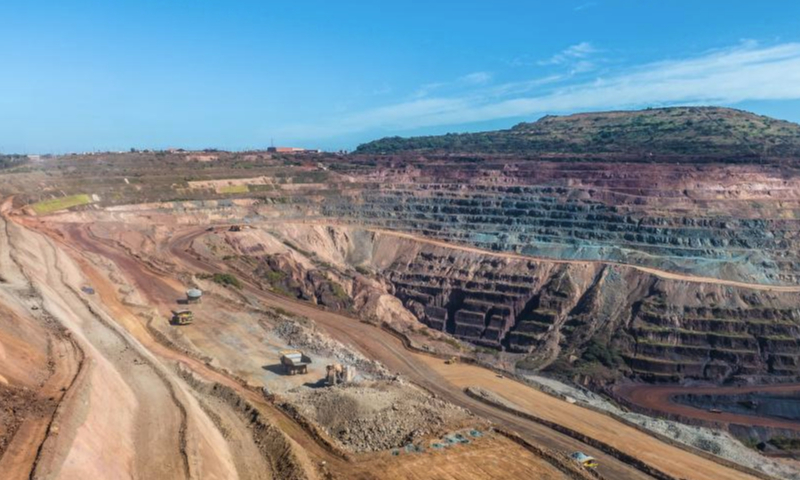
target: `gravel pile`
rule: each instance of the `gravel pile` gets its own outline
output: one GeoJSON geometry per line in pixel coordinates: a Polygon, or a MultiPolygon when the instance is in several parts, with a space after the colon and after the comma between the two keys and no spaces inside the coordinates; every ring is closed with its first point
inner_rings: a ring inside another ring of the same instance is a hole
{"type": "Polygon", "coordinates": [[[707,428],[687,425],[677,422],[659,419],[640,414],[624,411],[600,396],[588,390],[570,385],[545,377],[534,375],[526,375],[525,378],[539,385],[544,390],[574,398],[579,403],[587,404],[623,418],[648,430],[665,436],[679,442],[713,454],[747,467],[755,469],[776,477],[791,480],[800,480],[800,471],[788,465],[771,460],[746,447],[726,432],[707,428]]]}
{"type": "Polygon", "coordinates": [[[374,379],[387,379],[392,377],[391,373],[379,362],[367,358],[321,332],[312,324],[303,324],[299,320],[286,318],[274,328],[274,333],[293,347],[307,351],[317,355],[336,359],[339,363],[355,366],[359,374],[368,376],[374,379]]]}
{"type": "Polygon", "coordinates": [[[443,434],[463,426],[472,419],[466,410],[431,396],[410,385],[394,381],[377,381],[367,383],[338,386],[313,390],[301,389],[290,392],[286,397],[302,414],[316,423],[346,448],[355,452],[375,452],[403,446],[420,439],[443,434]]]}

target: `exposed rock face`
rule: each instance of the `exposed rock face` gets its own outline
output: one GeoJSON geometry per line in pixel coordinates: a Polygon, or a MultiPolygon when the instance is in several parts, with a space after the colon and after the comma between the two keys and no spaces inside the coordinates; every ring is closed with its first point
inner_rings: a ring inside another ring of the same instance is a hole
{"type": "Polygon", "coordinates": [[[649,380],[707,379],[712,381],[790,379],[800,376],[797,339],[800,334],[800,294],[763,291],[694,281],[671,280],[629,267],[587,262],[563,263],[489,254],[426,243],[382,233],[367,235],[354,229],[339,227],[339,237],[359,240],[337,247],[358,251],[363,262],[389,280],[394,294],[420,321],[433,328],[478,345],[525,354],[536,368],[559,364],[559,368],[573,369],[583,362],[595,362],[649,380]]]}
{"type": "Polygon", "coordinates": [[[795,200],[800,191],[799,181],[785,182],[777,170],[747,190],[719,185],[723,183],[752,182],[752,174],[743,169],[737,173],[734,168],[709,167],[702,180],[694,179],[702,173],[693,168],[651,166],[632,172],[610,165],[585,166],[562,164],[520,165],[517,171],[492,172],[488,167],[473,172],[473,179],[460,183],[465,170],[443,171],[436,184],[418,178],[414,185],[405,184],[364,191],[358,200],[329,201],[321,206],[324,216],[382,228],[412,232],[438,239],[472,245],[486,249],[554,258],[601,260],[637,264],[713,277],[778,284],[792,284],[800,281],[800,268],[790,252],[800,249],[796,232],[800,231],[795,200]],[[531,185],[552,182],[571,184],[567,186],[531,185]]]}
{"type": "Polygon", "coordinates": [[[798,336],[800,332],[800,317],[794,305],[798,296],[756,293],[745,290],[657,279],[643,272],[632,272],[624,267],[559,265],[454,255],[445,257],[422,251],[413,262],[396,262],[387,273],[397,289],[396,295],[427,325],[480,345],[533,354],[543,366],[561,355],[581,355],[590,340],[600,338],[604,345],[620,353],[631,373],[652,379],[700,378],[718,381],[732,378],[768,375],[792,377],[798,375],[798,336]]]}
{"type": "Polygon", "coordinates": [[[264,255],[255,271],[255,275],[263,280],[271,288],[279,293],[326,306],[338,310],[344,310],[352,306],[352,300],[340,284],[332,280],[328,275],[317,269],[307,269],[287,254],[264,255]]]}

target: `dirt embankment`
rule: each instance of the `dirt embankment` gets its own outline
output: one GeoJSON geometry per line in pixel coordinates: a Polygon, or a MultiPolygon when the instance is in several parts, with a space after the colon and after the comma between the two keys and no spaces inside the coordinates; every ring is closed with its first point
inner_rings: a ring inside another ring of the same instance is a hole
{"type": "Polygon", "coordinates": [[[230,387],[217,383],[211,383],[201,380],[185,367],[181,367],[178,372],[184,380],[200,393],[217,398],[235,410],[247,424],[256,445],[270,467],[273,478],[291,480],[310,480],[316,478],[313,468],[303,462],[294,452],[297,447],[285,433],[262,417],[260,411],[230,387]]]}
{"type": "Polygon", "coordinates": [[[13,248],[12,231],[4,216],[0,219],[0,469],[5,479],[27,479],[36,467],[42,454],[42,445],[47,435],[59,429],[53,421],[60,406],[66,399],[84,366],[84,353],[72,336],[45,307],[40,290],[32,283],[30,274],[19,255],[13,248]]]}

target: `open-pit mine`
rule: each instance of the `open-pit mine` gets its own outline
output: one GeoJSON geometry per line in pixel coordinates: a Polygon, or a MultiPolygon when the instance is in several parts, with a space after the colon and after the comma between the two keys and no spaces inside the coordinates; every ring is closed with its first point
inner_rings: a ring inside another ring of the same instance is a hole
{"type": "Polygon", "coordinates": [[[730,109],[689,107],[551,117],[498,132],[374,141],[349,154],[296,152],[152,151],[1,159],[0,181],[0,478],[5,479],[491,479],[496,478],[657,480],[800,479],[800,203],[800,126],[730,109]]]}

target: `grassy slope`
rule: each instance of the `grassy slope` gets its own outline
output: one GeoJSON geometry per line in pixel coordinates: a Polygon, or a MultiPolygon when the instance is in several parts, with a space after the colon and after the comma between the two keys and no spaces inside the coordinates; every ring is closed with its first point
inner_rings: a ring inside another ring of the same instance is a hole
{"type": "Polygon", "coordinates": [[[452,153],[500,153],[523,154],[559,153],[574,154],[595,154],[612,153],[637,154],[763,156],[800,156],[800,125],[732,109],[712,107],[675,107],[634,111],[606,112],[580,114],[565,116],[548,116],[532,123],[521,123],[510,129],[501,131],[408,138],[390,137],[360,145],[356,153],[396,153],[404,151],[438,151],[452,153]]]}
{"type": "Polygon", "coordinates": [[[77,206],[91,203],[92,199],[87,194],[77,194],[79,195],[74,195],[41,201],[31,205],[34,211],[39,215],[43,215],[77,206]]]}

